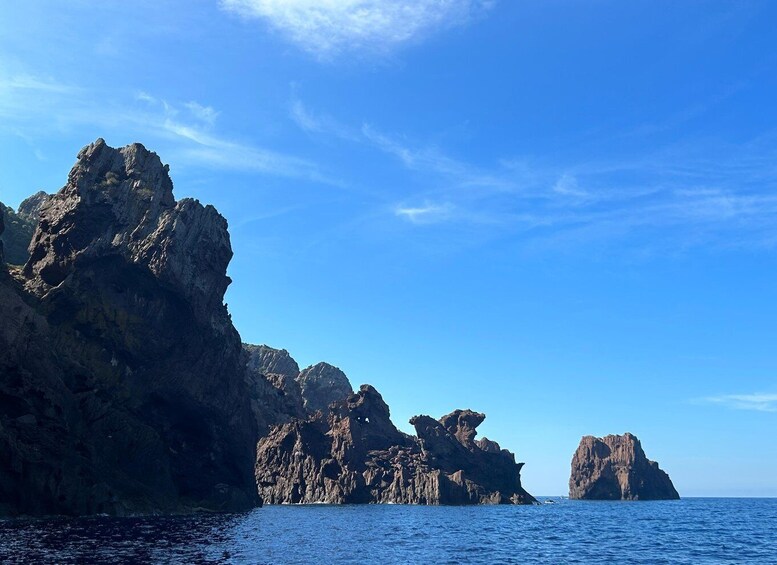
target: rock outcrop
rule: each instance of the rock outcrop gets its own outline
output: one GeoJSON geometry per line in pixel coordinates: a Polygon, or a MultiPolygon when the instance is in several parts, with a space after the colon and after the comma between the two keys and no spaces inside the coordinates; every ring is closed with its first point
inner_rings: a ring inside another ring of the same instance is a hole
{"type": "Polygon", "coordinates": [[[297,363],[285,349],[275,349],[265,345],[257,345],[243,344],[243,346],[249,356],[248,367],[253,371],[267,375],[277,375],[285,377],[289,379],[296,380],[300,373],[300,369],[297,363]]]}
{"type": "Polygon", "coordinates": [[[41,212],[51,198],[51,195],[43,191],[40,191],[35,194],[25,199],[19,206],[17,211],[17,215],[37,225],[39,221],[41,212]]]}
{"type": "Polygon", "coordinates": [[[251,408],[256,422],[259,435],[265,435],[271,427],[287,422],[294,418],[304,418],[306,414],[300,388],[295,378],[299,375],[299,367],[286,350],[273,349],[265,345],[242,344],[247,357],[247,370],[246,377],[250,393],[251,408]]]}
{"type": "Polygon", "coordinates": [[[0,208],[4,211],[6,223],[6,230],[0,237],[0,242],[3,242],[6,250],[6,260],[13,265],[24,265],[29,257],[28,249],[38,223],[40,212],[51,196],[41,191],[23,201],[16,212],[11,208],[0,203],[0,208]]]}
{"type": "Polygon", "coordinates": [[[4,207],[0,204],[0,272],[4,271],[5,269],[4,242],[3,244],[2,236],[5,230],[4,218],[5,216],[5,211],[4,207]]]}
{"type": "Polygon", "coordinates": [[[40,219],[30,246],[31,254],[22,271],[0,279],[0,514],[70,514],[242,510],[260,503],[254,486],[253,469],[257,433],[246,376],[246,357],[222,299],[230,279],[224,274],[232,255],[226,221],[214,208],[190,199],[175,201],[167,166],[139,143],[115,150],[100,140],[82,149],[64,187],[41,206],[30,202],[29,215],[38,207],[40,219]]]}
{"type": "Polygon", "coordinates": [[[247,357],[247,378],[251,392],[251,404],[261,436],[273,426],[287,422],[294,418],[303,418],[319,410],[326,410],[332,402],[343,400],[353,393],[349,380],[341,370],[329,364],[322,362],[300,371],[298,364],[285,349],[275,349],[265,345],[242,344],[247,357]]]}
{"type": "Polygon", "coordinates": [[[485,450],[475,439],[475,429],[485,416],[468,410],[454,412],[437,421],[428,416],[416,416],[411,421],[417,430],[418,438],[402,433],[391,422],[389,409],[379,393],[370,385],[363,385],[357,393],[342,401],[332,403],[326,412],[318,411],[305,420],[295,419],[272,429],[259,443],[257,449],[256,479],[259,492],[266,503],[390,503],[413,504],[529,504],[536,501],[521,486],[520,477],[521,463],[516,464],[513,454],[499,448],[498,444],[485,440],[485,450]]]}
{"type": "Polygon", "coordinates": [[[261,504],[260,494],[270,502],[383,502],[431,504],[528,503],[535,501],[520,485],[520,463],[493,441],[474,438],[485,415],[462,409],[437,420],[424,415],[413,418],[417,438],[400,432],[390,420],[389,409],[378,392],[367,384],[355,395],[345,374],[324,362],[302,370],[285,350],[242,344],[222,298],[231,280],[225,275],[232,253],[226,221],[214,208],[190,199],[175,200],[167,165],[139,143],[114,150],[100,139],[82,149],[64,187],[55,195],[38,194],[22,203],[18,211],[0,209],[0,515],[171,513],[197,511],[240,511],[261,504]],[[9,234],[24,243],[12,249],[9,234]],[[5,261],[24,264],[9,268],[5,261]]]}
{"type": "Polygon", "coordinates": [[[603,438],[584,436],[572,460],[569,487],[569,498],[574,499],[599,500],[650,500],[679,499],[679,495],[675,489],[667,473],[660,469],[658,463],[648,460],[637,437],[628,433],[622,435],[609,435],[603,438]]]}
{"type": "Polygon", "coordinates": [[[353,394],[353,390],[347,377],[340,369],[324,362],[320,362],[303,370],[297,377],[304,403],[304,408],[309,412],[320,410],[326,411],[330,403],[342,400],[353,394]]]}

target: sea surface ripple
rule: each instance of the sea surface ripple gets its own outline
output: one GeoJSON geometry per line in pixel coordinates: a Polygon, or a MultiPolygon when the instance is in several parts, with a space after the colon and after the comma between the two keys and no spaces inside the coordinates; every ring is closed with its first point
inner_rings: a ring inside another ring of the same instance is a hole
{"type": "Polygon", "coordinates": [[[555,498],[556,503],[535,506],[426,507],[422,506],[270,506],[243,514],[164,517],[13,520],[0,521],[0,562],[5,563],[293,563],[430,563],[453,564],[501,563],[571,563],[666,564],[777,563],[777,499],[730,499],[692,498],[679,501],[635,502],[581,502],[555,498]]]}

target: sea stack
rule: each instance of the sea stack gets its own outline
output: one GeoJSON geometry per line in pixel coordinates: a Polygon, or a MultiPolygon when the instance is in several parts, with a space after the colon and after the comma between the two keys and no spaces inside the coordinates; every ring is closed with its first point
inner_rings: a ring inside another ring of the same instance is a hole
{"type": "Polygon", "coordinates": [[[622,435],[611,435],[601,438],[590,436],[583,437],[572,459],[569,492],[570,499],[593,500],[668,500],[680,498],[667,473],[660,469],[657,462],[648,460],[637,437],[630,433],[622,435]]]}

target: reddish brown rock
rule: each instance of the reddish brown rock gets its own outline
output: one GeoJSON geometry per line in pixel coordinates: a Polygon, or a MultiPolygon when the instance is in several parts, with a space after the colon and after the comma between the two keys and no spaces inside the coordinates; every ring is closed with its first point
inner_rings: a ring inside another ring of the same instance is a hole
{"type": "Polygon", "coordinates": [[[259,492],[266,503],[380,503],[425,504],[527,504],[536,502],[520,485],[521,463],[516,464],[513,454],[488,441],[486,451],[474,440],[475,428],[484,419],[483,415],[467,410],[459,410],[437,421],[428,416],[416,416],[411,421],[417,431],[417,438],[402,433],[391,422],[389,409],[379,393],[370,385],[365,385],[345,401],[331,403],[327,414],[319,412],[304,420],[297,419],[273,429],[257,446],[256,480],[259,492]]]}
{"type": "Polygon", "coordinates": [[[622,435],[610,435],[600,438],[584,436],[572,460],[569,487],[569,498],[574,499],[597,500],[650,500],[679,499],[679,495],[675,489],[667,473],[659,468],[658,463],[648,460],[637,437],[628,433],[622,435]]]}

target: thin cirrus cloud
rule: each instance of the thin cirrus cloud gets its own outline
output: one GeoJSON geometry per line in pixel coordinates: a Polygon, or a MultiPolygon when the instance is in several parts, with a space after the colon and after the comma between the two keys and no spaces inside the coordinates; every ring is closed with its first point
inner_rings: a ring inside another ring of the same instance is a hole
{"type": "Polygon", "coordinates": [[[489,10],[495,0],[236,0],[221,0],[221,8],[249,19],[260,19],[305,51],[321,59],[330,59],[344,52],[358,52],[387,53],[403,45],[419,41],[438,30],[466,24],[489,10]]]}
{"type": "Polygon", "coordinates": [[[317,164],[306,159],[230,138],[218,133],[215,128],[219,112],[212,107],[192,100],[184,103],[172,103],[144,91],[139,91],[129,97],[123,92],[93,91],[32,73],[6,74],[0,73],[0,129],[24,138],[38,154],[34,139],[50,137],[54,131],[68,132],[89,127],[97,128],[106,137],[115,134],[122,137],[142,135],[144,139],[155,138],[168,142],[164,153],[176,163],[192,167],[253,172],[270,175],[305,179],[335,185],[339,182],[322,173],[317,164]]]}
{"type": "Polygon", "coordinates": [[[699,399],[699,402],[719,405],[734,409],[764,412],[777,412],[777,394],[765,393],[755,393],[753,394],[736,394],[715,396],[699,399]]]}
{"type": "Polygon", "coordinates": [[[394,208],[395,215],[415,224],[429,224],[441,222],[446,220],[453,215],[454,207],[449,203],[437,204],[426,202],[420,206],[398,206],[394,208]]]}
{"type": "Polygon", "coordinates": [[[763,136],[735,147],[707,142],[668,146],[634,158],[613,160],[591,159],[576,163],[555,163],[534,158],[497,159],[491,165],[478,164],[451,156],[438,146],[420,144],[406,136],[387,134],[372,124],[348,125],[328,115],[314,112],[295,97],[291,103],[290,117],[300,129],[312,136],[329,136],[370,147],[393,160],[419,181],[415,190],[411,181],[402,194],[396,195],[393,216],[415,226],[437,226],[443,224],[468,224],[500,233],[521,232],[540,245],[567,246],[581,243],[631,240],[640,247],[640,235],[651,231],[661,237],[650,237],[650,247],[677,251],[697,246],[734,247],[773,247],[777,245],[777,193],[777,172],[772,163],[774,140],[763,136]]]}

